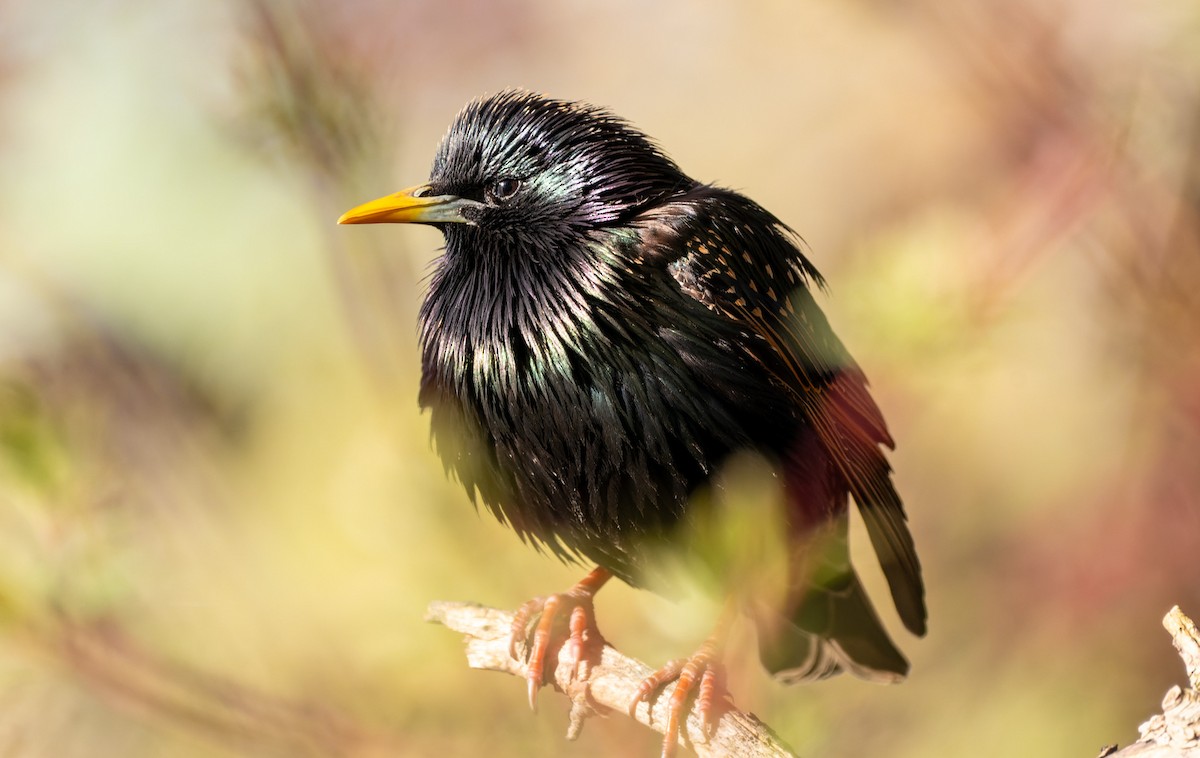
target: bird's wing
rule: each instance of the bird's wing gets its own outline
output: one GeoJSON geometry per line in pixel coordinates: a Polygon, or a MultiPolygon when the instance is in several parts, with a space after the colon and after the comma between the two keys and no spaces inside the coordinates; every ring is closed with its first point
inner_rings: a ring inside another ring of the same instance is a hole
{"type": "Polygon", "coordinates": [[[811,285],[823,286],[820,276],[796,246],[792,232],[768,211],[735,192],[701,186],[673,201],[645,213],[638,219],[644,260],[663,264],[683,292],[740,326],[752,343],[750,350],[763,366],[791,395],[835,462],[860,509],[903,622],[915,634],[925,633],[926,613],[920,568],[903,507],[891,479],[891,468],[881,447],[894,445],[880,411],[867,390],[866,378],[833,332],[813,296],[811,285]]]}

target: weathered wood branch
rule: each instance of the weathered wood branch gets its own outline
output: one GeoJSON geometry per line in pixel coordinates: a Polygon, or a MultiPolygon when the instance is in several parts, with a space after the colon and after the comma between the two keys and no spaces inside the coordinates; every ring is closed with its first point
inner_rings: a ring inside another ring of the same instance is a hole
{"type": "Polygon", "coordinates": [[[1162,704],[1163,712],[1152,717],[1138,728],[1142,737],[1136,742],[1118,751],[1115,746],[1101,751],[1100,758],[1200,758],[1200,636],[1194,623],[1176,605],[1164,618],[1163,625],[1171,633],[1174,644],[1185,664],[1190,687],[1185,689],[1176,684],[1167,691],[1162,704]]]}
{"type": "MultiPolygon", "coordinates": [[[[547,664],[554,688],[568,696],[572,703],[568,739],[577,737],[584,721],[592,715],[616,713],[624,716],[643,679],[653,673],[650,667],[605,645],[598,662],[591,666],[585,681],[572,681],[571,663],[564,645],[547,664]]],[[[526,672],[526,664],[509,656],[509,639],[513,613],[474,604],[450,602],[434,602],[428,608],[426,618],[465,635],[468,664],[471,668],[505,672],[523,678],[526,672]]],[[[757,758],[778,758],[795,755],[755,716],[729,707],[721,713],[713,736],[705,742],[701,736],[700,724],[694,713],[689,716],[679,742],[703,757],[733,755],[757,758]]],[[[640,704],[633,715],[636,720],[661,734],[666,730],[668,704],[675,685],[671,683],[649,704],[640,704]]]]}

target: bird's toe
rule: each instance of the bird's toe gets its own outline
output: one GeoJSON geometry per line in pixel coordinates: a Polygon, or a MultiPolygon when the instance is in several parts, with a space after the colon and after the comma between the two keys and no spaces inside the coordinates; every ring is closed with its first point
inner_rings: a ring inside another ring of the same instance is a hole
{"type": "MultiPolygon", "coordinates": [[[[707,643],[690,658],[672,660],[642,681],[629,709],[631,717],[642,702],[649,703],[655,693],[672,682],[676,683],[670,698],[662,748],[662,758],[669,758],[675,754],[689,711],[689,701],[695,696],[695,710],[700,723],[700,732],[704,741],[711,738],[723,707],[728,700],[724,669],[719,652],[714,645],[707,643]]],[[[653,717],[648,710],[648,719],[653,717]]]]}
{"type": "Polygon", "coordinates": [[[512,621],[509,651],[512,658],[526,661],[526,675],[530,708],[536,711],[537,697],[551,662],[558,659],[550,652],[566,644],[571,668],[571,681],[586,679],[590,672],[593,659],[598,659],[605,643],[596,623],[593,600],[595,592],[612,576],[602,569],[597,569],[567,592],[529,600],[519,608],[512,621]]]}

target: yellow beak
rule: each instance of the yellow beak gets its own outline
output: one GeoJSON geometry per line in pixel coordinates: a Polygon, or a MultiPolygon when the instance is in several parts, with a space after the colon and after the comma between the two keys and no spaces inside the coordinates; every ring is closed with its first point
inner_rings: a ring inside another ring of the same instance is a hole
{"type": "Polygon", "coordinates": [[[481,204],[471,200],[451,195],[425,196],[429,185],[419,185],[360,205],[344,213],[338,220],[338,224],[395,223],[424,223],[428,224],[449,223],[475,223],[462,215],[464,209],[481,204]]]}

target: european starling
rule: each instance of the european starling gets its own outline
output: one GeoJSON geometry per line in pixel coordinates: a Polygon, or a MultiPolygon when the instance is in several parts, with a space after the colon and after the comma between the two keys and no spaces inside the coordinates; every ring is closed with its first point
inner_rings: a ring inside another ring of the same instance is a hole
{"type": "Polygon", "coordinates": [[[420,311],[421,405],[430,410],[434,443],[448,470],[494,514],[524,538],[564,558],[589,560],[599,566],[572,590],[524,605],[513,628],[513,655],[537,618],[530,640],[529,693],[533,705],[556,620],[567,616],[577,667],[586,641],[597,638],[591,597],[612,575],[636,586],[646,583],[654,547],[685,540],[697,498],[731,455],[749,449],[773,462],[784,490],[790,579],[783,609],[733,598],[712,638],[687,662],[668,665],[646,681],[630,711],[669,681],[678,679],[663,755],[673,753],[688,699],[698,691],[702,723],[710,729],[714,694],[720,686],[720,644],[736,610],[746,613],[759,629],[760,660],[783,682],[824,678],[844,670],[873,681],[899,681],[909,665],[884,630],[848,558],[848,499],[857,503],[902,621],[917,636],[927,628],[920,566],[884,450],[894,444],[863,377],[813,298],[824,282],[785,223],[742,194],[691,179],[645,135],[602,108],[510,90],[467,104],[441,140],[428,183],[358,206],[341,217],[339,223],[423,223],[440,228],[446,243],[420,311]]]}

